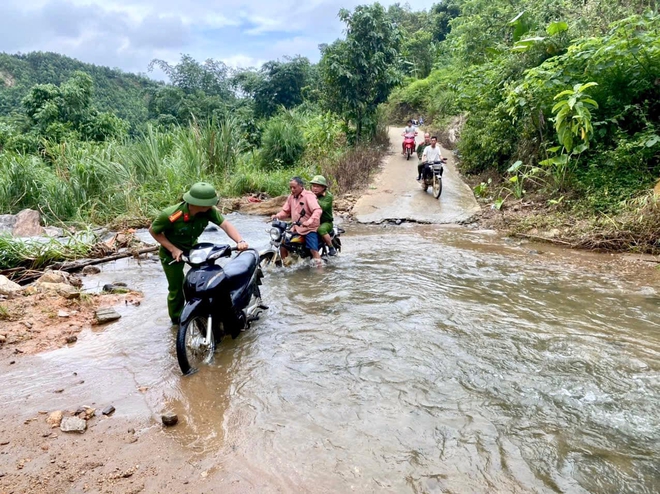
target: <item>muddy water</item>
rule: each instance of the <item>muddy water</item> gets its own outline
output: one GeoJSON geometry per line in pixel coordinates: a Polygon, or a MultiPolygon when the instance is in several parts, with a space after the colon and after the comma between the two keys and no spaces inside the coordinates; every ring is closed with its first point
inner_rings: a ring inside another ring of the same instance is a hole
{"type": "MultiPolygon", "coordinates": [[[[263,292],[270,307],[268,315],[237,340],[224,339],[214,365],[189,378],[180,377],[164,302],[164,278],[157,263],[129,261],[106,267],[101,275],[85,279],[89,290],[116,279],[146,292],[141,307],[119,307],[124,317],[115,325],[83,333],[74,346],[21,361],[6,377],[0,392],[1,407],[47,409],[79,401],[114,404],[119,414],[149,418],[164,408],[175,408],[183,422],[169,432],[211,473],[229,469],[260,492],[612,492],[660,493],[660,301],[653,272],[647,278],[622,272],[604,257],[523,245],[483,233],[403,225],[399,227],[352,226],[344,238],[345,252],[320,271],[304,265],[268,272],[263,292]]],[[[266,244],[265,223],[239,216],[231,219],[253,244],[266,244]]]]}

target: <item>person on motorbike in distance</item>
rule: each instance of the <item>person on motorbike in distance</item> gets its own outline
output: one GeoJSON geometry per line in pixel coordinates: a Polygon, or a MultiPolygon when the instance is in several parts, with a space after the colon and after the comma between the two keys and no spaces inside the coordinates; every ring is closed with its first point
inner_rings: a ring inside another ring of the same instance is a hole
{"type": "MultiPolygon", "coordinates": [[[[310,250],[312,258],[320,262],[318,229],[322,210],[314,193],[305,189],[303,180],[299,177],[293,177],[288,184],[291,192],[281,211],[271,217],[271,219],[278,219],[282,220],[290,217],[295,224],[291,230],[299,234],[305,238],[306,245],[310,250]]],[[[282,246],[280,252],[282,259],[285,259],[288,255],[288,251],[282,246]]]]}
{"type": "Polygon", "coordinates": [[[412,120],[408,120],[407,125],[404,129],[402,136],[404,136],[404,142],[402,142],[402,154],[406,155],[405,154],[405,136],[408,134],[412,134],[416,136],[417,135],[417,131],[413,125],[412,120]]]}
{"type": "Polygon", "coordinates": [[[242,251],[248,248],[248,244],[233,225],[223,217],[215,206],[219,199],[214,188],[211,184],[203,182],[197,182],[183,196],[183,201],[175,205],[165,208],[154,220],[149,229],[151,236],[160,244],[159,255],[168,283],[168,293],[167,302],[169,315],[173,324],[178,324],[185,303],[183,291],[184,275],[184,263],[180,262],[182,255],[193,247],[209,222],[216,224],[233,240],[237,243],[238,250],[242,251]]]}
{"type": "Polygon", "coordinates": [[[425,148],[422,154],[422,158],[421,162],[418,166],[418,181],[423,179],[426,172],[426,167],[436,161],[440,161],[443,159],[440,147],[437,143],[437,137],[432,135],[431,140],[431,144],[425,148]]]}
{"type": "Polygon", "coordinates": [[[327,181],[324,176],[316,175],[310,182],[312,191],[316,196],[322,211],[320,222],[317,232],[320,237],[328,247],[328,256],[334,256],[338,253],[333,246],[330,234],[333,228],[333,195],[327,189],[327,181]]]}
{"type": "MultiPolygon", "coordinates": [[[[429,146],[431,143],[431,138],[429,133],[425,133],[424,136],[424,141],[417,146],[416,152],[418,156],[418,159],[421,160],[422,158],[423,152],[426,146],[429,146]]],[[[420,177],[418,175],[418,181],[420,177]]]]}

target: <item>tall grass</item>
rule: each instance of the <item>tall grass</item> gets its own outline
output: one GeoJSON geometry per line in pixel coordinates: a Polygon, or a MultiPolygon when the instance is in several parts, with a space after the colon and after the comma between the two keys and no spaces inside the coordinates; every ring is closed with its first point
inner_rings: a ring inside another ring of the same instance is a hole
{"type": "Polygon", "coordinates": [[[257,166],[253,153],[241,155],[237,151],[243,147],[236,122],[230,117],[222,121],[199,124],[194,122],[188,126],[176,128],[168,132],[160,132],[149,125],[142,135],[129,142],[46,144],[43,155],[28,156],[12,153],[0,153],[0,213],[14,213],[25,208],[38,209],[49,222],[80,222],[101,224],[116,223],[145,224],[161,209],[180,200],[184,192],[194,183],[203,180],[214,184],[224,195],[236,196],[251,192],[263,192],[273,196],[286,193],[288,181],[292,173],[310,174],[306,169],[273,170],[266,172],[257,166]]]}

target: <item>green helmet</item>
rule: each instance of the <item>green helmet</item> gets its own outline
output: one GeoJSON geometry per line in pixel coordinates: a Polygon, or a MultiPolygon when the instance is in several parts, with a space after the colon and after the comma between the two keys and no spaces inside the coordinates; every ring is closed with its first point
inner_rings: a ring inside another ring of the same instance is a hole
{"type": "Polygon", "coordinates": [[[211,184],[204,182],[199,182],[192,185],[192,186],[188,192],[184,193],[183,198],[185,202],[191,205],[204,207],[216,205],[219,199],[214,188],[211,184]]]}
{"type": "Polygon", "coordinates": [[[310,182],[310,184],[314,184],[321,185],[325,187],[328,187],[327,181],[325,177],[321,175],[315,175],[310,182]]]}

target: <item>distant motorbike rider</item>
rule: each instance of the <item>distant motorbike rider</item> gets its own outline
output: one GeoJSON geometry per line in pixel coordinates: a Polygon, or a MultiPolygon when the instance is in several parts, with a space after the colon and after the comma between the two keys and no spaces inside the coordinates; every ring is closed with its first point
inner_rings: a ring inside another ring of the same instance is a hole
{"type": "MultiPolygon", "coordinates": [[[[424,136],[424,141],[417,146],[416,152],[418,156],[418,159],[421,160],[422,158],[423,152],[425,148],[431,144],[431,138],[429,133],[425,133],[424,136]]],[[[418,178],[419,180],[419,175],[418,178]]]]}
{"type": "Polygon", "coordinates": [[[431,144],[425,148],[422,154],[422,158],[421,162],[418,166],[418,176],[417,181],[422,180],[425,175],[427,170],[428,164],[432,164],[437,161],[442,161],[443,159],[440,147],[437,143],[437,136],[431,136],[431,144]]]}
{"type": "Polygon", "coordinates": [[[327,189],[327,181],[323,175],[315,175],[310,182],[312,191],[316,196],[319,204],[322,210],[322,214],[320,220],[320,225],[318,228],[317,233],[327,246],[329,256],[334,256],[338,253],[332,244],[332,240],[330,233],[333,229],[333,195],[327,189]]]}
{"type": "Polygon", "coordinates": [[[213,185],[203,182],[197,182],[183,196],[183,202],[165,209],[158,215],[149,228],[149,233],[160,244],[159,255],[168,283],[168,293],[167,302],[169,315],[173,324],[178,324],[185,303],[183,291],[184,273],[184,263],[175,261],[180,261],[182,255],[193,247],[209,222],[216,224],[233,240],[237,243],[238,251],[247,249],[248,245],[233,225],[223,217],[215,206],[219,200],[213,185]]]}
{"type": "Polygon", "coordinates": [[[411,135],[415,136],[417,135],[417,131],[413,124],[412,120],[408,120],[407,125],[404,129],[402,136],[404,136],[404,142],[402,142],[402,154],[406,155],[405,154],[405,136],[407,135],[411,135]]]}
{"type": "MultiPolygon", "coordinates": [[[[306,246],[310,249],[311,257],[320,262],[321,258],[319,252],[319,237],[317,233],[322,213],[322,210],[314,193],[305,189],[303,180],[299,177],[294,177],[289,181],[289,186],[291,193],[287,199],[281,211],[271,217],[271,219],[276,219],[283,220],[290,217],[294,223],[291,231],[299,234],[305,238],[306,246]]],[[[288,251],[282,246],[280,252],[282,259],[285,259],[288,255],[288,251]]]]}

